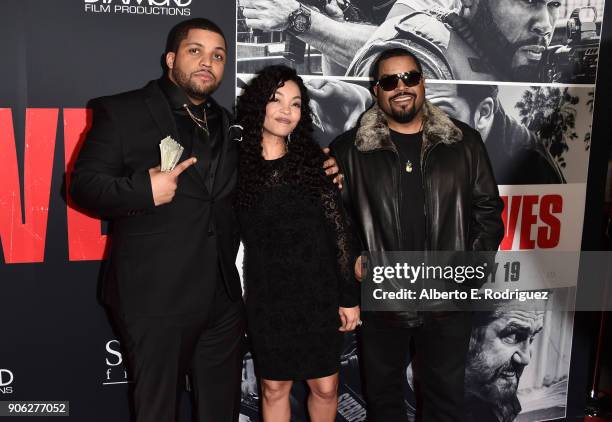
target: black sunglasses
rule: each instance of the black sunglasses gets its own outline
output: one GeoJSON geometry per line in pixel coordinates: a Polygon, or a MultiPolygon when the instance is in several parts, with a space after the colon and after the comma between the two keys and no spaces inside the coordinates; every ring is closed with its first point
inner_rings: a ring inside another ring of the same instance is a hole
{"type": "Polygon", "coordinates": [[[422,78],[422,73],[417,71],[411,71],[390,75],[384,76],[377,81],[376,85],[380,86],[384,91],[390,91],[395,89],[398,85],[400,78],[406,86],[410,87],[415,86],[419,84],[422,78]]]}

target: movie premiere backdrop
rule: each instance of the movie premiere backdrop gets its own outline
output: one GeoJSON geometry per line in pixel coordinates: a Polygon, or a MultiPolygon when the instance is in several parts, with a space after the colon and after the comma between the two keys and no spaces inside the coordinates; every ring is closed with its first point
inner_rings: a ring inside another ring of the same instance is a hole
{"type": "MultiPolygon", "coordinates": [[[[490,1],[481,18],[493,16],[506,6],[507,20],[475,19],[478,25],[467,25],[471,12],[458,0],[320,0],[308,0],[310,32],[299,33],[305,17],[283,13],[293,2],[286,0],[245,0],[224,3],[202,0],[4,0],[0,17],[0,41],[4,64],[0,73],[0,308],[3,318],[0,353],[0,400],[69,401],[71,421],[128,421],[128,380],[120,346],[97,299],[99,270],[109,241],[106,222],[78,211],[66,194],[75,155],[92,121],[86,105],[93,98],[132,89],[160,76],[166,33],[177,21],[202,15],[220,24],[229,39],[229,64],[216,98],[229,109],[253,74],[265,65],[282,63],[295,67],[305,79],[311,95],[317,141],[323,146],[357,123],[360,116],[372,103],[368,68],[379,52],[394,45],[411,49],[424,62],[428,100],[479,130],[489,153],[505,206],[503,214],[506,231],[500,251],[579,251],[583,237],[597,227],[583,224],[589,188],[603,185],[603,179],[592,177],[594,166],[604,167],[607,140],[592,135],[598,107],[609,108],[609,100],[596,94],[597,63],[609,32],[609,16],[604,20],[604,0],[527,1],[523,0],[490,1]],[[521,29],[535,24],[541,36],[522,45],[530,66],[514,67],[506,53],[517,46],[490,47],[508,27],[521,29]]],[[[502,348],[483,343],[477,333],[486,326],[475,326],[468,362],[468,379],[495,382],[501,372],[514,378],[504,394],[494,397],[495,385],[469,381],[466,387],[471,397],[481,397],[488,410],[509,410],[513,421],[554,420],[577,414],[584,403],[586,368],[578,365],[578,375],[569,372],[573,359],[584,359],[585,336],[575,329],[576,315],[561,304],[575,300],[572,295],[552,295],[546,311],[537,315],[539,329],[530,339],[507,337],[502,348]],[[529,358],[519,365],[511,364],[513,352],[523,346],[529,358]]],[[[347,335],[342,359],[338,422],[367,421],[359,377],[359,361],[354,334],[347,335]]],[[[247,352],[243,366],[241,422],[258,422],[258,390],[251,358],[247,352]]],[[[291,396],[295,422],[307,421],[303,408],[306,387],[297,384],[291,396]]],[[[411,418],[415,414],[414,384],[410,365],[406,375],[406,400],[411,418]]]]}

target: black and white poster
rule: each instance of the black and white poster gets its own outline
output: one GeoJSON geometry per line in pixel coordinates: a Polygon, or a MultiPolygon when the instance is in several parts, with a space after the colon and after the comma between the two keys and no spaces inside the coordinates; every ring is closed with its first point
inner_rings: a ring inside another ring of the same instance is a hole
{"type": "Polygon", "coordinates": [[[368,77],[371,64],[382,50],[394,47],[404,47],[414,52],[422,62],[426,78],[448,80],[585,83],[592,84],[595,80],[604,0],[526,1],[484,1],[475,6],[459,0],[333,1],[312,1],[305,3],[312,10],[309,30],[293,29],[287,17],[297,8],[298,1],[264,0],[240,0],[238,10],[237,33],[238,73],[253,73],[263,66],[278,63],[293,65],[304,75],[368,77]]]}
{"type": "MultiPolygon", "coordinates": [[[[479,131],[485,143],[505,207],[503,214],[506,232],[499,250],[512,251],[536,250],[580,251],[595,96],[595,84],[604,4],[604,0],[523,1],[519,0],[487,0],[476,2],[449,0],[349,1],[341,0],[303,2],[310,12],[308,29],[286,19],[298,2],[274,0],[239,0],[237,11],[237,96],[259,68],[275,63],[295,67],[307,85],[311,99],[316,138],[321,146],[327,146],[334,138],[357,124],[362,113],[372,105],[370,67],[382,50],[402,46],[420,58],[426,78],[426,98],[454,118],[463,121],[479,131]]],[[[566,410],[574,312],[557,310],[574,297],[552,295],[545,310],[518,315],[503,305],[494,312],[480,313],[473,326],[465,385],[473,420],[490,420],[494,414],[508,421],[538,421],[565,417],[566,410]]],[[[366,421],[359,381],[358,358],[353,335],[346,338],[351,355],[341,373],[341,385],[355,412],[345,417],[340,410],[338,421],[366,421]]],[[[414,417],[416,403],[412,386],[412,372],[409,366],[406,379],[409,414],[414,417]]],[[[294,398],[298,403],[303,394],[296,386],[294,398]]]]}

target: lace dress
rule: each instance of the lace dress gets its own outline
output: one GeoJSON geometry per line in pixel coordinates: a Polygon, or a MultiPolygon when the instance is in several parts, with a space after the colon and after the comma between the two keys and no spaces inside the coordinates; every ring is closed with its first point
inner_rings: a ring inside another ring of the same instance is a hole
{"type": "Polygon", "coordinates": [[[282,174],[287,162],[286,157],[265,162],[262,171],[266,172],[267,185],[254,206],[238,212],[245,249],[244,273],[246,290],[247,322],[257,376],[273,380],[302,380],[328,376],[338,371],[343,338],[338,310],[339,306],[352,307],[359,303],[359,286],[353,275],[353,266],[357,253],[346,215],[342,207],[338,190],[333,185],[323,189],[318,199],[306,194],[304,188],[287,184],[282,174]]]}

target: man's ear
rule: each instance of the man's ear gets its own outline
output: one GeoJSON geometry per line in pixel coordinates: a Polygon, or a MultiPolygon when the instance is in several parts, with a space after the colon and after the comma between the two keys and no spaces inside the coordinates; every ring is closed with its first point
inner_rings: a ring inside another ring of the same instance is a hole
{"type": "Polygon", "coordinates": [[[173,69],[174,65],[175,57],[175,53],[173,52],[168,52],[165,57],[166,67],[167,65],[168,69],[173,69]]]}
{"type": "Polygon", "coordinates": [[[495,102],[493,98],[487,97],[480,102],[476,108],[473,119],[474,128],[478,130],[485,142],[490,132],[491,128],[493,124],[495,112],[495,102]]]}
{"type": "Polygon", "coordinates": [[[375,98],[379,97],[378,96],[378,91],[380,87],[378,85],[374,85],[372,88],[372,92],[375,98]]]}

